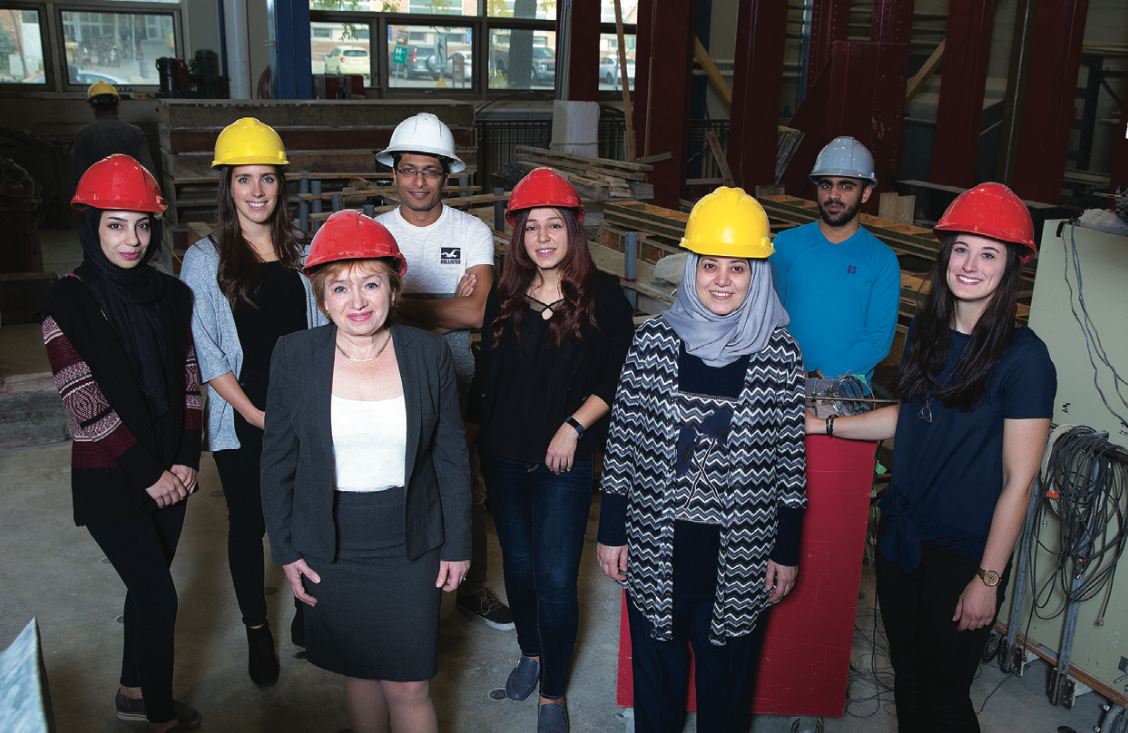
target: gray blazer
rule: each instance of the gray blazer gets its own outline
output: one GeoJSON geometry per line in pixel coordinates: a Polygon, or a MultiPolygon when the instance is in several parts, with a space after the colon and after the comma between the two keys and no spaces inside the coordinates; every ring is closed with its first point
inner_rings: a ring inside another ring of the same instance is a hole
{"type": "MultiPolygon", "coordinates": [[[[278,341],[272,359],[261,467],[263,509],[274,562],[284,566],[308,555],[326,561],[335,561],[337,536],[333,513],[336,480],[330,410],[336,328],[333,324],[284,336],[278,341]]],[[[407,426],[404,523],[407,557],[412,560],[441,545],[442,561],[466,561],[471,557],[469,461],[459,409],[456,379],[450,350],[441,336],[393,323],[391,331],[404,392],[407,426]]]]}

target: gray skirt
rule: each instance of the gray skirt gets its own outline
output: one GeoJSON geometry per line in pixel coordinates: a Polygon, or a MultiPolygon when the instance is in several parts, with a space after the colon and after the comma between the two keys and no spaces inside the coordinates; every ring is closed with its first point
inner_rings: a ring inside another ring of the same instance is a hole
{"type": "Polygon", "coordinates": [[[317,600],[316,606],[306,606],[304,617],[308,660],[318,667],[350,677],[404,682],[428,680],[437,674],[437,643],[441,589],[435,587],[440,565],[439,547],[412,561],[407,560],[404,535],[404,489],[396,488],[377,492],[336,492],[334,512],[338,538],[337,560],[332,563],[308,556],[305,561],[322,579],[316,584],[303,577],[304,589],[317,600]]]}

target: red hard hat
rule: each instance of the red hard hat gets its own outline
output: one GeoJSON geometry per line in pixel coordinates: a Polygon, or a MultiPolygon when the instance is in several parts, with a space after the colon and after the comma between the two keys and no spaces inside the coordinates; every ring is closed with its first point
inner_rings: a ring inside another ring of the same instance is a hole
{"type": "Polygon", "coordinates": [[[308,275],[312,269],[327,262],[356,259],[390,258],[396,261],[399,273],[402,277],[407,272],[407,263],[390,231],[381,224],[355,210],[346,209],[332,214],[314,236],[303,270],[308,275]]]}
{"type": "Polygon", "coordinates": [[[585,212],[577,192],[571,183],[550,168],[542,167],[533,170],[513,187],[506,211],[507,221],[512,225],[516,225],[515,211],[539,207],[560,207],[577,209],[576,213],[579,221],[584,220],[585,212]]]}
{"type": "Polygon", "coordinates": [[[157,182],[152,174],[131,157],[123,154],[113,154],[93,164],[81,177],[71,204],[80,211],[88,206],[106,210],[142,211],[156,213],[165,211],[167,207],[157,182]]]}
{"type": "Polygon", "coordinates": [[[946,233],[959,232],[974,234],[1023,246],[1020,258],[1023,263],[1029,262],[1037,252],[1033,237],[1034,228],[1030,213],[1018,196],[1005,185],[998,183],[983,183],[965,192],[954,200],[933,230],[937,237],[942,241],[946,238],[946,233]]]}

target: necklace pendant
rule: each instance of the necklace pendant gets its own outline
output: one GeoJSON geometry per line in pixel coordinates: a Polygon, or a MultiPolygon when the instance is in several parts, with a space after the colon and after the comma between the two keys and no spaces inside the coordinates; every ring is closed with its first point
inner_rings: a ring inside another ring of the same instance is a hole
{"type": "Polygon", "coordinates": [[[921,409],[918,414],[918,418],[928,423],[932,423],[932,414],[930,408],[930,406],[926,404],[921,409]]]}

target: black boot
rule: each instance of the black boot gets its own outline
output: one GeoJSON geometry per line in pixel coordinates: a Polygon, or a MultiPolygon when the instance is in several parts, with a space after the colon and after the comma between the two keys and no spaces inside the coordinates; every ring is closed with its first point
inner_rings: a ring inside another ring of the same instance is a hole
{"type": "Polygon", "coordinates": [[[264,623],[261,627],[257,628],[246,627],[249,651],[249,662],[248,669],[250,677],[256,686],[263,688],[273,686],[279,680],[280,666],[275,652],[274,641],[268,623],[264,623]]]}

